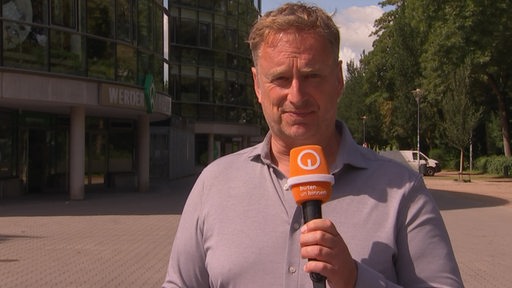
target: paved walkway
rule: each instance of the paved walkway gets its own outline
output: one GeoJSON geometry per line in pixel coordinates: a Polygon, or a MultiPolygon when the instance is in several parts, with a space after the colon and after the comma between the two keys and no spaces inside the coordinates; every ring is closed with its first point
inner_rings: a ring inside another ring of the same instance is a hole
{"type": "MultiPolygon", "coordinates": [[[[63,195],[37,197],[33,195],[16,199],[0,199],[0,288],[31,287],[67,288],[80,287],[160,287],[164,277],[172,240],[187,193],[193,183],[194,178],[185,178],[176,181],[154,184],[148,193],[102,191],[88,192],[84,201],[67,201],[63,195]]],[[[512,220],[512,182],[483,182],[459,183],[440,176],[426,178],[427,185],[432,191],[441,209],[451,237],[467,288],[498,287],[509,287],[512,282],[512,233],[510,224],[512,220]]]]}

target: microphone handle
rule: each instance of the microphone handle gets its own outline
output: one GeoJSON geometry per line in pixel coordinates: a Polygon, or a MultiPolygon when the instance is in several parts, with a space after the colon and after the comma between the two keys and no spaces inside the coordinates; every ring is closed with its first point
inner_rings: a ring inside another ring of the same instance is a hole
{"type": "MultiPolygon", "coordinates": [[[[322,201],[318,200],[312,200],[310,201],[306,201],[302,203],[302,207],[304,223],[306,223],[314,219],[321,219],[322,217],[322,211],[321,209],[322,201]]],[[[326,277],[318,273],[310,273],[310,277],[313,282],[316,283],[325,283],[326,279],[326,277]]],[[[310,262],[313,259],[309,259],[310,262]]]]}

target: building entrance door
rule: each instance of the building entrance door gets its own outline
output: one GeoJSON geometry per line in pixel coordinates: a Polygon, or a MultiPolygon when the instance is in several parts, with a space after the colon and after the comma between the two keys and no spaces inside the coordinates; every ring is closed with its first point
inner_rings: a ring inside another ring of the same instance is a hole
{"type": "Polygon", "coordinates": [[[47,137],[47,131],[42,129],[29,129],[28,134],[28,151],[27,188],[29,193],[40,193],[47,187],[48,165],[49,161],[47,137]]]}
{"type": "Polygon", "coordinates": [[[105,175],[107,171],[107,137],[108,133],[105,131],[88,131],[86,134],[86,163],[85,167],[86,171],[86,178],[84,184],[88,185],[95,184],[99,184],[103,185],[105,181],[105,175]]]}

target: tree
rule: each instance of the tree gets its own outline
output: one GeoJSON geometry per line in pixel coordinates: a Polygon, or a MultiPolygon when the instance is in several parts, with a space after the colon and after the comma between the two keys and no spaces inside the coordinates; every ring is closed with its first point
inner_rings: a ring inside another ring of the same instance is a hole
{"type": "Polygon", "coordinates": [[[503,152],[507,157],[511,157],[510,114],[510,109],[506,103],[512,99],[511,91],[512,79],[512,61],[510,54],[512,47],[512,23],[509,19],[509,15],[512,10],[512,2],[508,0],[476,0],[464,1],[458,0],[430,1],[410,0],[416,4],[416,10],[420,13],[422,21],[417,21],[412,24],[416,27],[425,27],[425,23],[428,23],[428,36],[421,59],[421,64],[424,78],[422,86],[433,95],[445,95],[449,89],[449,84],[446,80],[463,63],[469,63],[473,81],[482,83],[485,91],[469,91],[469,96],[474,99],[481,95],[492,96],[495,103],[492,107],[496,107],[494,113],[499,116],[503,142],[503,152]]]}
{"type": "Polygon", "coordinates": [[[469,96],[470,79],[469,64],[464,64],[452,74],[452,77],[448,80],[447,93],[442,101],[442,108],[444,119],[442,125],[446,138],[447,142],[460,151],[460,160],[459,173],[463,173],[464,153],[465,149],[472,139],[472,134],[482,114],[482,109],[476,109],[469,96]]]}
{"type": "Polygon", "coordinates": [[[410,24],[412,15],[409,10],[406,1],[395,0],[382,1],[381,5],[394,5],[395,9],[387,12],[375,22],[376,29],[374,34],[378,37],[373,44],[374,49],[365,57],[361,60],[366,69],[365,74],[370,100],[376,107],[381,120],[381,130],[385,131],[387,142],[392,146],[400,148],[410,148],[414,146],[415,140],[410,131],[416,131],[416,104],[411,91],[417,88],[421,74],[419,58],[421,50],[421,37],[418,37],[418,31],[410,24]]]}

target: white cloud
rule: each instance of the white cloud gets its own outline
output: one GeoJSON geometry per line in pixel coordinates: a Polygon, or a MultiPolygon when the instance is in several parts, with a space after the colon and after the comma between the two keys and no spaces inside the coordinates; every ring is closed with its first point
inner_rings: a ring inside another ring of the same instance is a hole
{"type": "Polygon", "coordinates": [[[372,43],[375,39],[374,35],[370,38],[370,34],[374,31],[373,25],[375,20],[381,16],[384,12],[380,7],[373,5],[372,6],[360,7],[352,7],[338,11],[333,17],[340,30],[341,38],[341,45],[340,56],[345,64],[351,60],[358,62],[363,51],[369,52],[372,48],[372,43]]]}

